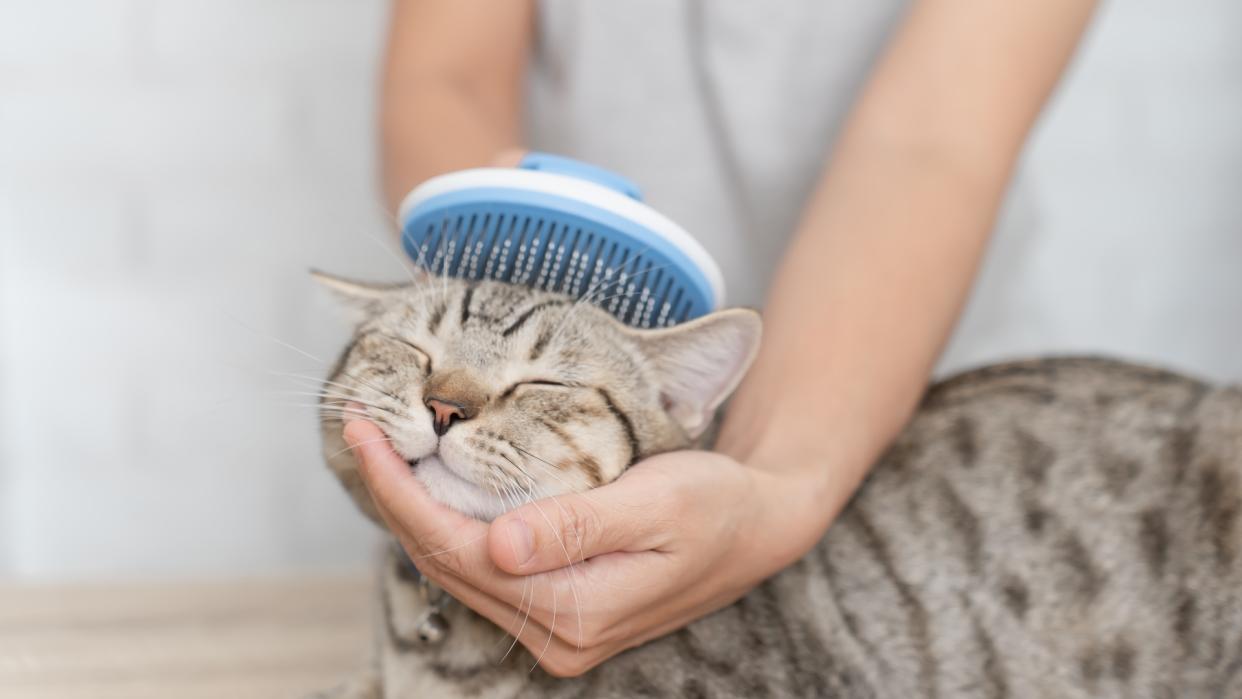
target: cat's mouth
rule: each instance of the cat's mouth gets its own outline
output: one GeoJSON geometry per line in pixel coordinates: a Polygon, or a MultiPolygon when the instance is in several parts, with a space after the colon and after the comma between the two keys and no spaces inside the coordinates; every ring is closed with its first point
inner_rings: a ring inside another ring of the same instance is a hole
{"type": "Polygon", "coordinates": [[[438,472],[443,471],[444,476],[457,482],[462,485],[477,487],[475,483],[461,475],[441,458],[439,454],[436,452],[419,458],[406,460],[412,471],[417,474],[421,471],[433,471],[438,472]]]}
{"type": "Polygon", "coordinates": [[[412,472],[435,500],[466,515],[489,521],[504,511],[503,503],[483,487],[462,475],[437,454],[433,454],[409,461],[412,472]]]}

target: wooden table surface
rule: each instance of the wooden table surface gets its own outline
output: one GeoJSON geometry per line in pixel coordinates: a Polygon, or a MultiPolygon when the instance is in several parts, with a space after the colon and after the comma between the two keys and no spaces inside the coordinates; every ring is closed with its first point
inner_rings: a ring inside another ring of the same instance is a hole
{"type": "Polygon", "coordinates": [[[369,647],[370,583],[364,577],[179,584],[26,586],[0,583],[0,697],[7,699],[233,699],[299,697],[312,690],[330,687],[363,665],[369,647]]]}

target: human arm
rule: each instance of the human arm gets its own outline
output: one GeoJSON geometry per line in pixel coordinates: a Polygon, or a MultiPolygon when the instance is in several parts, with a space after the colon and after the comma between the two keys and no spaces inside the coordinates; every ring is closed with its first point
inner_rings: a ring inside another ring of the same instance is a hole
{"type": "Polygon", "coordinates": [[[530,50],[533,19],[533,0],[396,0],[393,5],[381,90],[380,121],[384,194],[387,205],[395,212],[403,196],[424,179],[449,171],[495,163],[521,144],[522,79],[530,50]]]}
{"type": "MultiPolygon", "coordinates": [[[[735,397],[717,449],[761,468],[799,473],[816,486],[806,491],[821,530],[836,514],[883,449],[909,417],[966,298],[1014,166],[1029,131],[1071,55],[1095,5],[1092,1],[1066,0],[1038,3],[974,3],[961,0],[920,0],[913,7],[866,86],[778,270],[765,311],[765,341],[760,356],[735,397]]],[[[812,526],[793,549],[805,551],[819,536],[812,526]]]]}
{"type": "Polygon", "coordinates": [[[622,650],[661,635],[729,603],[763,579],[798,558],[820,538],[884,447],[908,418],[965,298],[1021,145],[1069,57],[1094,5],[1089,2],[1058,0],[1042,3],[969,3],[964,0],[918,0],[911,10],[861,96],[779,269],[765,314],[766,335],[761,355],[735,398],[716,453],[684,452],[662,455],[638,464],[617,482],[585,494],[518,509],[488,526],[439,510],[383,444],[361,444],[375,435],[367,424],[350,425],[346,435],[359,446],[363,474],[392,529],[433,579],[491,620],[512,632],[555,674],[576,675],[622,650]],[[520,550],[527,535],[532,548],[528,561],[520,550]],[[567,571],[565,546],[578,565],[567,571]],[[529,624],[515,610],[530,608],[529,624]]]}

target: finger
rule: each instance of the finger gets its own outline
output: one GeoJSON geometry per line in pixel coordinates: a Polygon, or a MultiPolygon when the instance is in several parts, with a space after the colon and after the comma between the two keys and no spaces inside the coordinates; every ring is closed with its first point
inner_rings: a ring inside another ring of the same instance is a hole
{"type": "Polygon", "coordinates": [[[565,495],[531,502],[496,519],[488,531],[488,548],[492,561],[505,572],[524,575],[550,571],[606,553],[647,551],[655,547],[663,536],[661,523],[668,519],[658,513],[660,499],[649,493],[650,483],[638,477],[622,479],[584,494],[565,495]]]}
{"type": "Polygon", "coordinates": [[[440,528],[441,523],[463,527],[479,522],[443,505],[431,498],[429,493],[413,476],[409,464],[393,451],[383,432],[374,424],[365,420],[352,420],[345,425],[344,438],[359,458],[359,472],[374,498],[406,525],[416,525],[430,529],[440,528]]]}
{"type": "Polygon", "coordinates": [[[568,601],[563,593],[558,595],[547,576],[534,576],[522,579],[524,593],[514,606],[486,593],[449,571],[436,570],[429,568],[422,571],[455,599],[489,620],[512,637],[514,644],[520,644],[543,666],[559,676],[568,676],[581,673],[608,657],[615,651],[602,647],[584,644],[581,625],[565,607],[568,601]],[[550,612],[538,600],[548,595],[552,601],[550,612]]]}
{"type": "MultiPolygon", "coordinates": [[[[540,587],[548,581],[545,576],[527,578],[531,587],[527,596],[516,609],[467,586],[460,588],[454,584],[462,581],[450,580],[445,588],[456,598],[504,630],[529,652],[535,663],[554,676],[567,677],[580,675],[613,655],[620,649],[613,644],[598,643],[583,637],[581,624],[561,609],[559,614],[542,614],[534,599],[548,591],[540,587]]],[[[562,598],[561,606],[568,601],[562,598]]]]}
{"type": "Polygon", "coordinates": [[[378,427],[366,420],[352,420],[344,428],[344,439],[353,449],[358,461],[358,470],[372,498],[392,531],[403,535],[425,551],[451,549],[455,555],[444,558],[456,562],[455,573],[466,574],[471,567],[475,570],[490,568],[485,542],[487,527],[484,523],[466,516],[435,501],[411,472],[408,464],[395,452],[378,427]]]}
{"type": "MultiPolygon", "coordinates": [[[[488,525],[436,502],[411,472],[407,463],[395,453],[377,426],[365,420],[354,420],[345,425],[344,438],[357,454],[360,472],[381,516],[419,568],[448,589],[453,583],[442,581],[449,574],[466,586],[513,608],[518,607],[529,591],[524,580],[495,569],[488,552],[488,525]]],[[[536,601],[532,592],[528,604],[534,604],[536,618],[549,619],[543,595],[536,601]]]]}

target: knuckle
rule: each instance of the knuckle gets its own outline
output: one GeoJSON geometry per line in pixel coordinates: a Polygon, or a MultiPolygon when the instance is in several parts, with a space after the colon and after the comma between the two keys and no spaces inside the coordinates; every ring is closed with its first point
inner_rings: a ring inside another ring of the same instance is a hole
{"type": "Polygon", "coordinates": [[[418,566],[436,569],[460,577],[466,573],[468,565],[463,550],[454,546],[447,537],[438,536],[421,542],[417,550],[407,548],[411,554],[417,554],[418,566]]]}
{"type": "Polygon", "coordinates": [[[574,559],[574,562],[583,561],[588,555],[589,549],[600,536],[602,528],[602,521],[596,512],[588,506],[577,502],[565,504],[559,535],[561,539],[561,543],[574,559]]]}
{"type": "Polygon", "coordinates": [[[582,608],[572,607],[560,610],[555,619],[557,634],[566,644],[578,650],[598,649],[608,642],[615,627],[606,616],[590,611],[589,603],[584,603],[582,608]]]}
{"type": "Polygon", "coordinates": [[[435,561],[435,565],[446,571],[459,575],[463,574],[466,568],[464,559],[460,551],[450,549],[447,547],[439,547],[440,553],[428,556],[429,560],[435,561]]]}
{"type": "Polygon", "coordinates": [[[687,484],[676,481],[662,497],[663,503],[674,516],[680,516],[689,512],[695,500],[695,496],[694,489],[687,484]]]}
{"type": "Polygon", "coordinates": [[[555,677],[564,679],[581,676],[593,668],[595,663],[587,659],[580,653],[571,652],[565,653],[550,654],[542,660],[540,664],[546,672],[555,677]]]}
{"type": "Polygon", "coordinates": [[[577,647],[587,648],[595,646],[602,642],[604,639],[607,628],[599,622],[591,619],[584,619],[581,628],[576,630],[576,634],[575,643],[577,647]]]}

